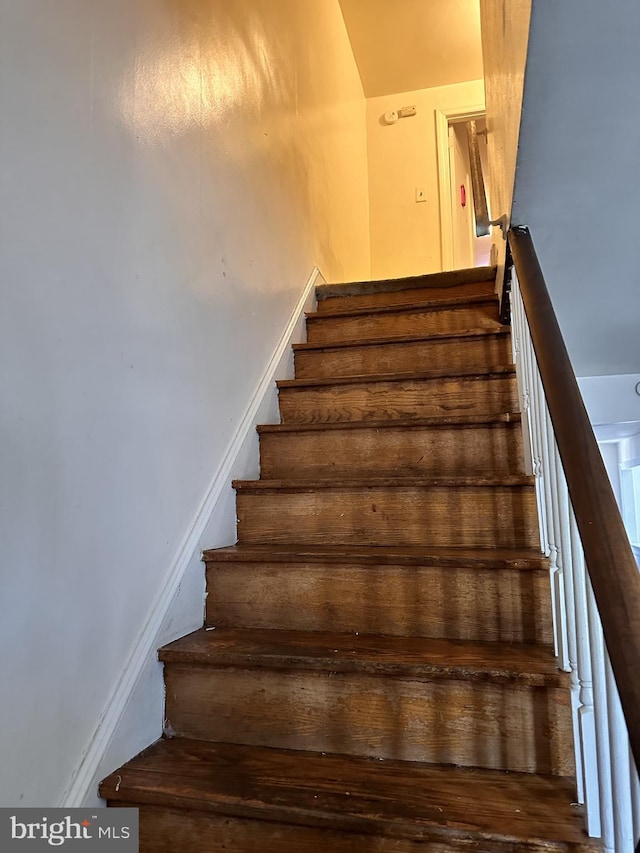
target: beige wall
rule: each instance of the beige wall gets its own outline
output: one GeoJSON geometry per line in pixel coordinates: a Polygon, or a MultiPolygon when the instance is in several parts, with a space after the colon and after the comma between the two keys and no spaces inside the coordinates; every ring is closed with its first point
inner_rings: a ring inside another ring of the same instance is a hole
{"type": "Polygon", "coordinates": [[[369,187],[371,234],[371,269],[374,279],[434,272],[442,270],[437,153],[435,125],[435,111],[484,104],[483,82],[479,80],[368,99],[367,104],[367,121],[369,164],[369,187]],[[415,104],[418,115],[400,120],[394,125],[385,125],[382,119],[384,112],[415,104]],[[415,203],[415,191],[416,186],[425,187],[427,202],[415,203]]]}
{"type": "MultiPolygon", "coordinates": [[[[488,137],[489,183],[491,190],[491,215],[493,219],[511,215],[525,71],[532,0],[480,0],[483,58],[484,64],[488,137]]],[[[498,277],[499,282],[504,261],[505,245],[499,229],[494,229],[494,240],[497,247],[500,270],[498,277]]]]}
{"type": "MultiPolygon", "coordinates": [[[[337,0],[0,0],[1,158],[4,168],[0,229],[1,279],[6,287],[0,319],[0,431],[4,437],[0,501],[3,578],[0,618],[6,637],[0,669],[3,684],[0,789],[2,805],[56,805],[92,736],[172,564],[314,264],[331,279],[367,277],[369,270],[367,162],[364,96],[337,0]]],[[[132,708],[120,748],[130,754],[161,734],[162,686],[157,665],[143,687],[151,709],[132,708]]],[[[196,604],[166,624],[174,637],[202,622],[202,568],[195,554],[196,604]]]]}

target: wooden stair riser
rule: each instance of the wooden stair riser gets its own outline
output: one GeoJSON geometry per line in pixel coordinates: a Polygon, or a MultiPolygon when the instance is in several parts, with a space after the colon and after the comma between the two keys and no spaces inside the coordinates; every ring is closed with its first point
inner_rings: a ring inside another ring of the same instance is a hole
{"type": "Polygon", "coordinates": [[[535,491],[532,486],[503,487],[492,486],[417,487],[407,480],[406,485],[395,487],[330,487],[317,490],[240,490],[237,495],[238,539],[241,544],[317,544],[410,545],[476,547],[532,548],[539,546],[539,533],[536,515],[535,491]]]}
{"type": "Polygon", "coordinates": [[[288,564],[259,562],[243,564],[209,564],[207,571],[207,589],[206,622],[208,626],[375,634],[485,641],[553,643],[549,572],[499,569],[399,566],[365,566],[347,563],[343,565],[311,563],[288,564]]]}
{"type": "Polygon", "coordinates": [[[376,420],[406,420],[458,414],[499,414],[518,410],[518,399],[515,375],[508,373],[485,376],[473,376],[409,379],[397,381],[374,381],[358,383],[296,387],[281,387],[278,392],[282,423],[329,423],[376,420]]]}
{"type": "Polygon", "coordinates": [[[496,365],[506,365],[512,362],[511,345],[508,334],[476,335],[471,337],[399,342],[393,343],[308,350],[302,348],[295,350],[295,374],[298,379],[328,378],[421,370],[490,367],[496,365]]]}
{"type": "Polygon", "coordinates": [[[429,475],[454,476],[462,470],[469,476],[512,475],[524,474],[524,458],[520,423],[466,427],[443,427],[352,428],[291,432],[265,432],[260,435],[261,477],[268,479],[342,477],[429,475]]]}
{"type": "Polygon", "coordinates": [[[561,688],[532,687],[516,683],[471,682],[445,679],[429,681],[355,673],[225,668],[165,663],[167,730],[171,735],[210,741],[246,744],[506,770],[566,775],[573,775],[572,750],[573,741],[569,691],[561,688]]]}
{"type": "MultiPolygon", "coordinates": [[[[469,851],[468,842],[458,848],[451,846],[449,840],[436,846],[430,841],[422,843],[407,839],[387,838],[325,828],[233,817],[194,811],[185,812],[179,809],[161,808],[138,803],[121,803],[115,800],[110,806],[139,808],[140,853],[174,853],[181,851],[192,853],[284,853],[361,853],[419,853],[448,853],[457,849],[469,851]]],[[[474,853],[503,853],[512,853],[513,847],[501,848],[494,845],[483,848],[474,845],[474,853]]],[[[549,853],[545,847],[541,853],[549,853]]]]}
{"type": "Polygon", "coordinates": [[[331,297],[317,300],[317,313],[321,314],[344,310],[376,308],[415,304],[426,300],[430,301],[437,300],[448,301],[452,296],[459,297],[475,297],[480,296],[493,297],[495,289],[495,282],[488,281],[465,284],[452,287],[420,287],[394,291],[386,291],[356,295],[331,297]]]}
{"type": "Polygon", "coordinates": [[[448,308],[425,309],[421,308],[339,317],[320,314],[309,316],[307,320],[307,342],[317,344],[338,343],[399,337],[458,332],[479,328],[497,330],[501,328],[498,317],[497,301],[488,301],[474,304],[448,308]]]}
{"type": "Polygon", "coordinates": [[[140,853],[176,853],[181,850],[190,853],[302,853],[595,853],[594,843],[576,844],[553,844],[547,841],[513,841],[481,836],[472,832],[444,830],[428,834],[440,836],[441,840],[436,840],[432,837],[424,840],[371,834],[348,830],[342,831],[325,826],[309,826],[226,815],[203,811],[185,811],[176,800],[176,808],[148,805],[144,802],[123,802],[116,800],[107,802],[110,807],[139,808],[140,853]]]}

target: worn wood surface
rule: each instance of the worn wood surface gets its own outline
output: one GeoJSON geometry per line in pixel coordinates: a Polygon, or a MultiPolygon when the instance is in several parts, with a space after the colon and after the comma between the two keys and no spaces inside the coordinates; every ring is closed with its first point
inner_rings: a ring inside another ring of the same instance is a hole
{"type": "MultiPolygon", "coordinates": [[[[449,427],[472,428],[489,424],[500,424],[521,423],[521,416],[519,412],[506,412],[504,413],[480,414],[451,414],[435,416],[403,422],[406,427],[425,427],[444,428],[449,427]]],[[[389,427],[398,426],[398,422],[383,419],[378,421],[369,421],[364,424],[360,422],[321,422],[317,424],[289,424],[275,423],[258,425],[256,429],[259,434],[270,433],[298,432],[324,430],[334,430],[373,428],[383,429],[389,427]]]]}
{"type": "Polygon", "coordinates": [[[559,689],[461,681],[426,682],[401,678],[387,679],[364,674],[294,671],[254,670],[226,668],[211,672],[209,667],[165,665],[167,730],[173,736],[317,751],[322,751],[527,772],[571,775],[574,771],[572,756],[573,741],[568,687],[559,689]]]}
{"type": "Polygon", "coordinates": [[[448,548],[404,546],[383,546],[369,547],[362,545],[321,546],[256,544],[252,545],[238,545],[203,551],[203,558],[207,564],[259,562],[297,562],[301,560],[308,562],[330,562],[341,567],[346,562],[372,566],[385,565],[396,565],[421,567],[470,568],[479,571],[485,569],[493,570],[504,569],[525,571],[548,570],[548,560],[541,555],[539,548],[521,549],[498,548],[483,550],[455,547],[448,548]]]}
{"type": "Polygon", "coordinates": [[[334,383],[323,380],[296,385],[282,384],[279,391],[279,403],[282,421],[286,423],[317,423],[370,420],[403,420],[462,414],[491,414],[517,411],[518,405],[516,377],[509,369],[492,372],[480,372],[453,377],[433,377],[418,374],[413,377],[396,378],[387,376],[380,378],[371,377],[356,381],[341,380],[334,383]]]}
{"type": "Polygon", "coordinates": [[[461,378],[471,377],[477,379],[494,375],[516,375],[515,366],[511,364],[484,367],[466,368],[455,368],[449,367],[426,370],[420,370],[412,369],[406,372],[400,372],[396,371],[389,374],[376,374],[363,377],[358,375],[342,377],[331,377],[312,379],[295,379],[278,380],[276,384],[278,389],[343,386],[358,385],[364,378],[367,382],[378,381],[403,381],[415,379],[431,380],[436,379],[461,378]]]}
{"type": "Polygon", "coordinates": [[[386,305],[372,308],[359,306],[348,308],[341,306],[330,312],[326,311],[319,315],[317,311],[307,312],[305,316],[312,321],[324,321],[330,318],[363,317],[388,316],[395,313],[404,314],[407,310],[436,311],[444,309],[449,310],[462,309],[468,306],[497,302],[498,298],[495,293],[470,296],[457,294],[453,292],[446,298],[437,297],[432,299],[426,292],[417,301],[406,304],[386,305]]]}
{"type": "MultiPolygon", "coordinates": [[[[584,840],[578,843],[504,839],[506,833],[500,836],[453,830],[448,828],[431,830],[420,840],[369,834],[358,831],[333,829],[328,826],[304,826],[293,823],[275,822],[268,815],[267,819],[235,818],[183,807],[173,809],[143,804],[139,810],[141,840],[140,853],[175,853],[181,851],[192,853],[299,853],[402,853],[527,853],[548,853],[552,851],[573,851],[577,853],[592,853],[598,849],[584,840]]],[[[130,804],[113,801],[108,805],[123,806],[130,804]]],[[[151,796],[145,789],[145,796],[151,796]]]]}
{"type": "Polygon", "coordinates": [[[294,430],[289,427],[260,431],[260,462],[261,478],[267,479],[340,477],[432,475],[455,475],[463,470],[468,476],[515,475],[524,473],[524,460],[521,424],[516,421],[507,422],[488,418],[485,423],[445,425],[419,424],[410,421],[397,423],[377,422],[369,427],[365,421],[358,424],[359,428],[327,429],[320,423],[313,429],[294,430]]]}
{"type": "Polygon", "coordinates": [[[218,628],[233,627],[315,631],[334,631],[492,641],[553,643],[548,570],[524,571],[519,569],[428,566],[350,563],[346,557],[339,565],[329,562],[281,562],[209,563],[207,571],[207,624],[218,628]]]}
{"type": "Polygon", "coordinates": [[[395,484],[349,483],[339,486],[327,481],[294,486],[295,481],[276,481],[282,484],[273,488],[271,481],[256,481],[252,484],[237,483],[238,540],[242,543],[404,545],[479,547],[535,547],[539,540],[534,487],[529,485],[429,485],[410,478],[395,484]]]}
{"type": "Polygon", "coordinates": [[[336,343],[357,340],[373,340],[412,335],[427,335],[431,333],[447,333],[480,328],[496,330],[502,327],[499,322],[497,301],[483,297],[471,297],[462,304],[434,302],[430,305],[406,306],[398,308],[375,309],[370,312],[365,311],[335,312],[311,315],[307,319],[307,337],[309,343],[336,343]]]}
{"type": "Polygon", "coordinates": [[[401,675],[408,678],[441,680],[466,678],[475,682],[490,680],[497,683],[519,682],[531,686],[564,686],[568,677],[558,669],[550,646],[524,643],[497,643],[374,635],[341,634],[334,632],[275,631],[230,629],[212,631],[201,629],[160,648],[159,658],[166,663],[191,664],[212,664],[219,667],[240,667],[354,673],[358,672],[390,677],[401,675]]]}
{"type": "MultiPolygon", "coordinates": [[[[228,838],[233,841],[259,840],[265,831],[269,847],[227,847],[231,850],[263,850],[278,853],[277,838],[288,843],[286,826],[363,834],[364,846],[328,846],[322,849],[344,853],[407,851],[423,847],[377,847],[375,837],[437,844],[442,846],[423,848],[429,853],[460,849],[477,853],[511,853],[522,849],[534,853],[551,850],[585,853],[598,850],[597,844],[587,839],[581,825],[581,809],[571,805],[576,793],[571,780],[558,776],[524,774],[420,764],[217,743],[176,739],[160,741],[113,774],[102,784],[102,793],[113,805],[140,804],[171,809],[189,808],[188,816],[244,818],[274,822],[278,836],[269,835],[268,826],[250,828],[246,835],[233,823],[228,838]]],[[[189,823],[180,840],[199,845],[199,831],[207,825],[189,823]]],[[[301,835],[315,844],[323,839],[348,845],[350,840],[332,836],[301,835]]],[[[161,823],[168,831],[178,831],[182,823],[175,813],[161,823]]],[[[170,851],[169,846],[148,847],[148,852],[170,851]]],[[[282,847],[293,853],[317,847],[282,847]]],[[[198,853],[219,848],[193,847],[198,853]]],[[[187,844],[170,850],[192,850],[187,844]]],[[[159,811],[148,815],[160,820],[159,811]]]]}
{"type": "Polygon", "coordinates": [[[386,291],[329,297],[318,301],[317,310],[319,314],[330,313],[339,310],[374,308],[418,303],[427,299],[431,301],[438,299],[445,301],[451,298],[452,294],[458,297],[494,296],[495,290],[493,281],[462,284],[457,286],[408,288],[404,290],[386,291]]]}
{"type": "Polygon", "coordinates": [[[490,286],[492,291],[495,291],[496,267],[487,267],[448,271],[407,277],[318,285],[315,290],[318,304],[328,299],[338,297],[341,301],[352,296],[361,296],[379,293],[400,293],[407,290],[420,289],[434,290],[443,289],[450,294],[463,292],[465,287],[470,284],[481,283],[485,286],[490,286]]]}
{"type": "Polygon", "coordinates": [[[499,325],[491,273],[462,271],[417,279],[319,288],[320,314],[308,320],[310,344],[296,347],[297,380],[278,383],[283,424],[260,428],[262,480],[236,483],[239,545],[205,553],[208,581],[207,628],[164,647],[168,734],[178,736],[155,746],[105,781],[102,791],[111,804],[141,805],[142,853],[208,853],[225,850],[293,853],[320,848],[338,853],[401,853],[590,851],[569,777],[574,773],[568,676],[558,671],[553,657],[548,566],[540,553],[533,481],[523,475],[522,446],[508,331],[499,325]]]}
{"type": "Polygon", "coordinates": [[[511,364],[511,344],[507,328],[497,332],[482,329],[449,336],[425,337],[408,337],[404,339],[363,344],[351,342],[336,346],[325,346],[313,344],[299,344],[294,347],[295,369],[297,379],[347,376],[451,368],[477,368],[511,364]]]}
{"type": "Polygon", "coordinates": [[[161,650],[167,689],[167,729],[174,735],[199,739],[490,768],[569,775],[573,774],[570,703],[565,674],[556,671],[551,649],[531,645],[473,644],[440,640],[263,632],[219,631],[200,631],[161,650]]]}

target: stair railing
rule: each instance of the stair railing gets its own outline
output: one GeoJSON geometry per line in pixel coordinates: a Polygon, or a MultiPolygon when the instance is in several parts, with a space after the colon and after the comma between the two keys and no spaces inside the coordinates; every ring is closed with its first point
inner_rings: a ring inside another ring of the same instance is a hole
{"type": "Polygon", "coordinates": [[[481,159],[477,136],[478,136],[476,122],[472,120],[466,123],[473,202],[474,207],[475,231],[477,237],[489,235],[491,223],[489,214],[481,159]]]}
{"type": "MultiPolygon", "coordinates": [[[[513,265],[510,294],[513,350],[517,373],[525,441],[530,450],[529,462],[536,480],[542,551],[549,557],[556,651],[559,667],[570,674],[578,795],[586,810],[588,835],[601,838],[606,853],[640,853],[640,786],[636,767],[640,767],[640,575],[559,327],[529,231],[521,226],[509,230],[508,239],[513,265]]],[[[508,287],[503,296],[503,307],[508,305],[508,287]]]]}

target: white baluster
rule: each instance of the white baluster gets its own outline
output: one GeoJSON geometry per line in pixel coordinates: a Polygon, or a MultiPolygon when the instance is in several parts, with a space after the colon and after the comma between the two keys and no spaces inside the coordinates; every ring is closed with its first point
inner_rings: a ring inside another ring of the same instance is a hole
{"type": "Polygon", "coordinates": [[[517,280],[514,272],[514,278],[511,302],[512,303],[511,334],[513,363],[516,367],[516,374],[521,416],[521,420],[525,461],[525,471],[530,475],[534,473],[533,455],[529,405],[529,394],[526,382],[526,371],[524,363],[524,354],[522,348],[522,305],[520,300],[517,280]]]}
{"type": "Polygon", "coordinates": [[[542,383],[536,365],[533,387],[533,394],[534,404],[540,424],[540,443],[542,462],[542,480],[544,487],[544,503],[546,518],[546,527],[548,538],[548,548],[550,564],[550,579],[554,626],[554,638],[555,652],[559,659],[561,668],[568,669],[568,663],[564,633],[565,615],[563,611],[564,597],[558,594],[560,586],[558,559],[559,526],[552,487],[551,473],[552,465],[549,444],[548,413],[542,383]]]}
{"type": "Polygon", "coordinates": [[[605,647],[601,623],[592,589],[585,567],[583,550],[553,432],[517,278],[514,272],[512,295],[513,356],[517,371],[525,445],[530,454],[526,459],[527,468],[535,474],[542,551],[549,556],[555,644],[560,666],[570,672],[571,698],[574,726],[578,797],[585,805],[589,836],[602,838],[603,853],[635,853],[634,845],[640,838],[640,781],[629,747],[628,735],[617,690],[605,647]]]}
{"type": "Polygon", "coordinates": [[[584,781],[583,788],[588,832],[590,836],[598,838],[601,834],[599,778],[597,758],[593,697],[592,673],[589,634],[587,596],[587,578],[583,552],[575,517],[571,509],[570,514],[570,532],[572,551],[573,581],[578,675],[580,690],[579,696],[580,704],[578,715],[581,749],[581,761],[584,781]]]}
{"type": "Polygon", "coordinates": [[[600,793],[600,810],[602,843],[604,853],[616,853],[615,846],[611,769],[611,760],[609,748],[609,742],[604,640],[599,616],[591,584],[587,580],[587,601],[594,699],[594,709],[598,771],[598,785],[600,793]]]}
{"type": "Polygon", "coordinates": [[[576,763],[576,773],[578,802],[584,803],[585,799],[579,725],[580,691],[577,668],[577,647],[574,590],[573,565],[571,546],[569,497],[565,475],[554,438],[553,443],[554,469],[561,536],[560,542],[561,550],[561,572],[564,587],[562,593],[565,605],[568,662],[570,669],[571,701],[573,720],[574,748],[576,763]]]}
{"type": "Polygon", "coordinates": [[[570,671],[570,667],[567,632],[567,617],[564,587],[563,537],[568,536],[568,525],[564,530],[560,513],[560,488],[557,477],[556,454],[556,447],[552,424],[545,399],[545,432],[546,442],[544,446],[547,462],[548,478],[551,495],[550,503],[552,522],[551,528],[553,537],[552,544],[555,548],[556,569],[553,576],[555,585],[555,603],[557,616],[558,650],[559,665],[565,671],[570,671]]]}
{"type": "Polygon", "coordinates": [[[633,756],[629,747],[630,773],[630,785],[632,805],[633,832],[636,845],[640,842],[640,780],[633,756]]]}
{"type": "Polygon", "coordinates": [[[614,814],[615,853],[634,853],[634,836],[631,794],[629,783],[630,774],[628,734],[610,661],[605,651],[605,670],[609,727],[609,745],[611,760],[612,795],[614,814]]]}
{"type": "Polygon", "coordinates": [[[542,447],[543,415],[537,395],[538,383],[539,382],[535,356],[523,304],[520,300],[523,328],[521,340],[527,379],[529,416],[533,462],[533,472],[536,478],[536,494],[538,510],[541,544],[542,552],[549,557],[550,551],[549,543],[550,539],[547,522],[548,512],[548,498],[545,490],[542,447]]]}
{"type": "Polygon", "coordinates": [[[523,421],[523,441],[527,448],[531,473],[535,476],[536,497],[540,535],[541,550],[545,555],[549,554],[544,492],[540,451],[540,441],[539,414],[532,404],[531,393],[533,375],[532,362],[535,358],[533,351],[517,277],[514,272],[512,296],[512,303],[519,344],[519,360],[517,364],[521,393],[521,402],[523,421]]]}

